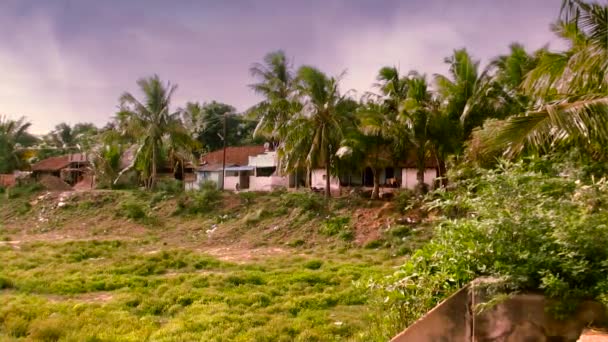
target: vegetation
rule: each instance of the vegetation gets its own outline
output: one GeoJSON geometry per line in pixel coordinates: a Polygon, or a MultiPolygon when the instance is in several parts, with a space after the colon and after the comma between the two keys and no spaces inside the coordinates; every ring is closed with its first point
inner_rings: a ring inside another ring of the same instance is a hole
{"type": "Polygon", "coordinates": [[[174,248],[155,251],[156,246],[143,242],[93,241],[85,242],[23,244],[19,250],[0,245],[0,258],[3,262],[0,279],[2,306],[0,310],[0,339],[67,340],[91,341],[104,340],[141,341],[148,340],[181,341],[194,339],[244,341],[258,340],[311,341],[338,341],[346,339],[369,340],[367,331],[373,309],[369,304],[369,294],[364,285],[368,279],[385,275],[387,261],[380,252],[365,258],[328,251],[323,254],[323,263],[314,258],[319,252],[305,251],[311,255],[267,258],[243,264],[227,262],[196,252],[174,248]]]}
{"type": "Polygon", "coordinates": [[[562,319],[582,300],[593,299],[608,305],[607,248],[608,158],[605,147],[608,141],[608,6],[580,0],[565,0],[553,31],[568,43],[566,51],[527,51],[518,43],[511,44],[508,53],[482,64],[467,49],[458,49],[445,59],[450,72],[430,77],[416,70],[402,74],[397,67],[381,66],[372,91],[357,98],[353,92],[340,90],[343,73],[333,78],[313,66],[295,66],[282,50],[270,53],[251,67],[252,90],[262,97],[260,103],[242,114],[228,104],[213,102],[189,102],[175,113],[170,106],[176,87],[155,76],[139,80],[141,100],[127,92],[120,98],[120,110],[106,127],[61,124],[40,140],[28,133],[28,121],[0,118],[0,173],[10,173],[48,155],[87,151],[100,187],[115,189],[59,198],[57,194],[40,194],[37,184],[3,189],[0,197],[1,239],[0,300],[0,339],[77,340],[303,340],[385,340],[413,322],[440,301],[475,278],[485,275],[502,279],[506,291],[541,291],[558,302],[552,312],[562,319]],[[195,157],[225,145],[258,143],[267,140],[278,151],[278,172],[311,175],[312,169],[325,169],[325,198],[311,191],[226,194],[212,184],[205,184],[197,191],[183,192],[183,170],[195,157]],[[379,202],[381,169],[413,163],[417,170],[418,189],[397,192],[392,202],[379,202]],[[370,170],[374,176],[370,200],[354,192],[331,200],[330,179],[347,170],[370,170]],[[85,241],[28,242],[29,234],[42,238],[74,234],[85,241]],[[441,178],[430,190],[424,182],[425,168],[434,163],[441,178]],[[241,250],[237,257],[201,253],[229,247],[241,250]],[[262,249],[294,252],[256,258],[262,249]],[[175,180],[159,180],[158,172],[173,172],[175,180]],[[116,189],[144,186],[147,191],[116,189]]]}

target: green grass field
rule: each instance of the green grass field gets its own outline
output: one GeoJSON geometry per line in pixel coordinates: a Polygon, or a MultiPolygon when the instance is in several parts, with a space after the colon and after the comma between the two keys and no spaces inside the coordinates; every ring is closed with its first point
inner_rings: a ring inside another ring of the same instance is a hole
{"type": "Polygon", "coordinates": [[[324,250],[294,249],[292,253],[241,263],[225,262],[196,251],[163,247],[143,241],[138,242],[106,241],[62,242],[33,242],[16,245],[3,244],[0,248],[1,267],[0,272],[0,340],[71,341],[324,341],[369,340],[370,326],[378,313],[370,304],[370,295],[367,285],[369,280],[391,273],[395,260],[383,251],[347,249],[324,250]]]}

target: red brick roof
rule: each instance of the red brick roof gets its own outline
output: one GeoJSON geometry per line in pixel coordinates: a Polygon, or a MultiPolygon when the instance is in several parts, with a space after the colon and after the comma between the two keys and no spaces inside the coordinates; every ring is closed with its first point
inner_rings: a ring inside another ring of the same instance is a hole
{"type": "MultiPolygon", "coordinates": [[[[226,165],[237,166],[248,165],[248,157],[258,155],[264,152],[265,150],[264,146],[241,146],[237,147],[226,147],[226,165]]],[[[202,166],[207,165],[222,165],[223,161],[223,148],[209,153],[201,157],[200,161],[202,166]]]]}
{"type": "Polygon", "coordinates": [[[65,155],[63,156],[51,157],[40,161],[32,166],[32,171],[57,171],[67,167],[70,165],[69,155],[65,155]]]}

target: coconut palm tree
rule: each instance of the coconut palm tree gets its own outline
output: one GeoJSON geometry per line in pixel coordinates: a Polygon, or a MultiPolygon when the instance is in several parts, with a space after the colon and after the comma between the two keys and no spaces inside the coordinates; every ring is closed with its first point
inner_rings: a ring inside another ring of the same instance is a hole
{"type": "Polygon", "coordinates": [[[484,134],[487,138],[482,142],[487,152],[502,147],[510,157],[521,152],[527,146],[538,149],[572,143],[587,147],[592,154],[598,157],[607,158],[608,154],[605,148],[608,142],[608,6],[576,0],[564,0],[559,22],[553,28],[558,35],[568,41],[570,46],[566,52],[552,52],[546,51],[540,55],[537,66],[527,74],[523,83],[524,90],[536,99],[532,108],[525,113],[513,116],[501,123],[493,125],[494,134],[484,134]]]}
{"type": "MultiPolygon", "coordinates": [[[[300,118],[293,121],[309,120],[308,133],[297,132],[292,126],[287,132],[287,140],[296,140],[288,135],[294,135],[300,136],[310,134],[308,140],[310,144],[298,150],[306,153],[306,162],[309,167],[320,166],[325,168],[326,176],[325,197],[330,198],[330,175],[336,173],[332,171],[332,164],[335,164],[334,156],[344,135],[343,128],[353,110],[353,101],[340,93],[338,86],[343,74],[337,77],[329,77],[314,67],[308,66],[302,66],[297,72],[298,86],[297,84],[298,94],[301,104],[300,118]]],[[[292,160],[301,160],[301,158],[291,156],[292,160]]],[[[287,154],[294,151],[286,151],[287,154]]]]}
{"type": "Polygon", "coordinates": [[[38,140],[27,132],[31,125],[24,117],[22,117],[16,120],[12,120],[5,116],[0,116],[0,173],[10,173],[22,166],[23,162],[18,151],[19,147],[32,145],[38,140]]]}
{"type": "Polygon", "coordinates": [[[373,176],[373,187],[371,197],[373,199],[379,199],[380,181],[380,174],[382,169],[394,165],[395,158],[394,151],[394,136],[393,129],[394,121],[390,119],[384,103],[369,99],[361,104],[356,113],[357,122],[355,127],[345,133],[345,137],[342,141],[336,154],[340,159],[349,161],[351,165],[363,170],[368,167],[371,169],[373,176]]]}
{"type": "Polygon", "coordinates": [[[293,100],[296,95],[295,78],[292,64],[288,60],[284,52],[281,50],[269,53],[264,57],[264,63],[254,63],[250,69],[251,75],[259,81],[249,86],[257,94],[263,97],[262,101],[252,108],[249,112],[251,116],[258,120],[258,124],[254,132],[255,136],[263,136],[272,139],[276,147],[285,133],[285,126],[293,114],[298,111],[297,102],[293,100]]]}
{"type": "Polygon", "coordinates": [[[156,180],[158,165],[165,156],[175,168],[179,159],[183,164],[183,158],[191,153],[193,145],[193,140],[179,118],[180,112],[170,112],[170,105],[171,98],[178,86],[169,83],[163,84],[158,75],[152,77],[140,79],[137,83],[144,95],[144,101],[139,101],[132,94],[125,92],[120,99],[120,110],[117,119],[124,135],[135,138],[137,149],[132,164],[121,172],[122,173],[133,167],[139,171],[146,188],[150,189],[154,187],[156,180]],[[167,157],[162,154],[168,153],[167,157]]]}

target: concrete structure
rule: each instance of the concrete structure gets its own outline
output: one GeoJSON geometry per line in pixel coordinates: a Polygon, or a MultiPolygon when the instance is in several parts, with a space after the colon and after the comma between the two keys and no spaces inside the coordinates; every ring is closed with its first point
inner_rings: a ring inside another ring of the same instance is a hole
{"type": "MultiPolygon", "coordinates": [[[[236,147],[226,147],[226,179],[222,178],[224,155],[223,149],[211,152],[201,157],[199,166],[196,171],[196,179],[185,186],[187,190],[194,190],[199,189],[201,184],[208,181],[215,182],[219,188],[224,188],[227,190],[235,190],[237,183],[244,184],[244,182],[241,182],[233,177],[240,177],[236,171],[229,171],[229,169],[248,165],[249,157],[258,155],[264,153],[266,149],[262,146],[240,146],[236,147]]],[[[243,172],[243,176],[249,177],[248,173],[243,172]]]]}
{"type": "Polygon", "coordinates": [[[511,296],[484,310],[480,313],[475,314],[481,305],[492,299],[490,288],[495,288],[496,282],[487,282],[482,280],[474,282],[459,291],[438,305],[400,334],[393,338],[391,342],[429,342],[442,341],[465,342],[508,342],[531,341],[576,341],[581,335],[583,329],[591,325],[598,326],[605,326],[607,322],[605,307],[600,303],[589,301],[581,303],[576,311],[568,318],[564,320],[557,320],[548,311],[551,301],[539,294],[520,294],[511,296]]]}
{"type": "MultiPolygon", "coordinates": [[[[314,189],[325,189],[326,185],[326,169],[315,169],[311,171],[311,177],[310,186],[314,189]]],[[[340,179],[332,176],[330,179],[330,191],[334,192],[340,190],[340,179]]]]}

